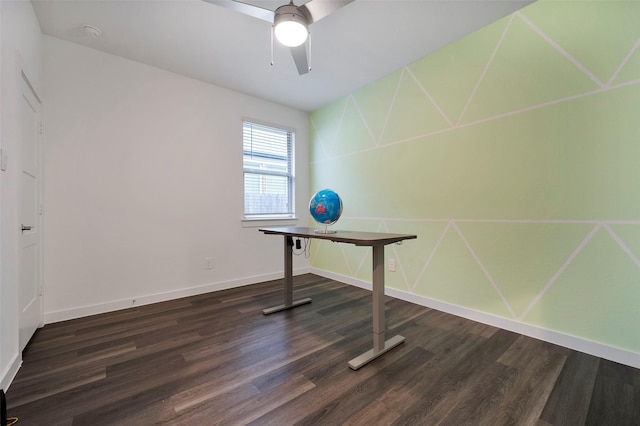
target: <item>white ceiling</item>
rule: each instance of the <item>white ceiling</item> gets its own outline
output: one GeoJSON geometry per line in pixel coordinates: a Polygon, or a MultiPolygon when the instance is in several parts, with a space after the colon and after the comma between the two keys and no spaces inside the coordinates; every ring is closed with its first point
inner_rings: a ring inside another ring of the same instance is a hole
{"type": "MultiPolygon", "coordinates": [[[[270,66],[270,23],[199,0],[31,0],[43,33],[254,96],[306,111],[311,111],[340,98],[524,6],[534,0],[357,0],[312,25],[311,73],[299,76],[288,49],[275,43],[274,50],[275,66],[270,66]],[[102,30],[101,37],[93,38],[81,31],[82,24],[90,24],[102,30]]],[[[271,1],[246,1],[272,10],[289,0],[271,1]]]]}

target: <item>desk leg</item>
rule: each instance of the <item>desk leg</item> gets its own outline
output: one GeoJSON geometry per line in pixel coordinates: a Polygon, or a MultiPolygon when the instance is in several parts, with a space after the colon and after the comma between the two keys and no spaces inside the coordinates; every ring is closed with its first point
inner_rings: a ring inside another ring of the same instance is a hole
{"type": "Polygon", "coordinates": [[[269,308],[263,309],[263,314],[266,315],[285,310],[304,304],[311,303],[311,298],[306,298],[295,301],[293,301],[293,261],[292,257],[293,237],[284,235],[284,304],[269,308]]]}
{"type": "Polygon", "coordinates": [[[373,266],[372,287],[373,299],[373,348],[348,362],[351,369],[356,370],[400,344],[406,339],[403,336],[397,335],[385,341],[385,330],[386,326],[385,319],[384,286],[384,278],[385,274],[384,267],[384,245],[374,245],[372,248],[373,266]]]}

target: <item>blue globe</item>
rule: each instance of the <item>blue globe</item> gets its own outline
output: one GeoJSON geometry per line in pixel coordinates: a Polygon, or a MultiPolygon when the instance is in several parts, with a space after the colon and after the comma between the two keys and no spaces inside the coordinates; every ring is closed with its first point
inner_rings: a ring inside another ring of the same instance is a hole
{"type": "Polygon", "coordinates": [[[320,224],[325,225],[332,225],[340,218],[343,206],[341,199],[337,193],[329,189],[324,189],[319,191],[311,197],[309,204],[309,211],[314,220],[320,224]]]}

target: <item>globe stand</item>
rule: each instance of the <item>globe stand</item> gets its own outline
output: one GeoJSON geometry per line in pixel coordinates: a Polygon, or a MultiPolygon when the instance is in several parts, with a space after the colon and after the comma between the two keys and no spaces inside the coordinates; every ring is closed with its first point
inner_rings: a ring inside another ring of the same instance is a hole
{"type": "Polygon", "coordinates": [[[329,230],[326,224],[324,229],[316,229],[315,228],[314,233],[319,234],[334,234],[338,232],[335,230],[329,230]]]}

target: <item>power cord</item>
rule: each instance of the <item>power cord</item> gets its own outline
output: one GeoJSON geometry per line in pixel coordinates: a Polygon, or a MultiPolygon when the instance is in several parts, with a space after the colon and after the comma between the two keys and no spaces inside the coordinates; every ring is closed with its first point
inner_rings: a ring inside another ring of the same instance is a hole
{"type": "Polygon", "coordinates": [[[7,406],[5,393],[3,389],[0,389],[0,421],[2,424],[1,426],[11,426],[15,424],[19,421],[18,417],[7,417],[7,406]]]}
{"type": "Polygon", "coordinates": [[[297,238],[293,247],[292,248],[292,253],[297,256],[303,255],[304,253],[304,257],[308,259],[310,255],[310,239],[308,238],[297,238]],[[304,240],[304,247],[302,247],[301,242],[301,240],[304,240]]]}

